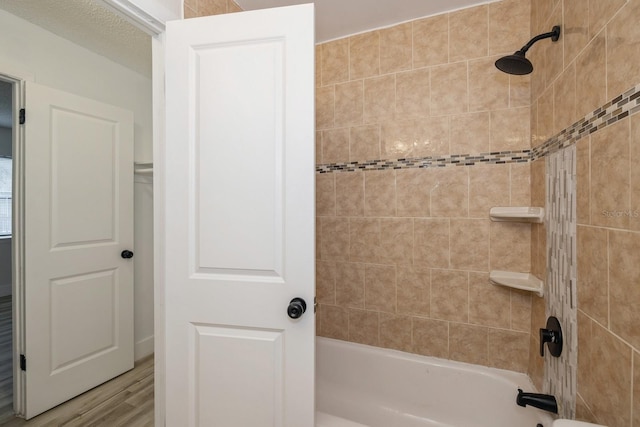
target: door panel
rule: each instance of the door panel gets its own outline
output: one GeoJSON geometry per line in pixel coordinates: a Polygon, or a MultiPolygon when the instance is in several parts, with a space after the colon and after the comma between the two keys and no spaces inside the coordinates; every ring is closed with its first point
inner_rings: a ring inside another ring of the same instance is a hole
{"type": "Polygon", "coordinates": [[[26,87],[25,153],[24,157],[25,221],[25,295],[26,417],[30,418],[112,378],[133,367],[133,261],[120,258],[120,251],[133,248],[133,117],[131,112],[29,82],[26,87]]]}
{"type": "Polygon", "coordinates": [[[312,426],[314,422],[314,177],[314,65],[313,6],[305,5],[171,22],[167,24],[166,89],[165,206],[165,258],[163,262],[166,287],[166,425],[257,427],[264,426],[312,426]],[[287,306],[293,297],[302,297],[308,304],[307,312],[297,320],[287,317],[287,306]]]}

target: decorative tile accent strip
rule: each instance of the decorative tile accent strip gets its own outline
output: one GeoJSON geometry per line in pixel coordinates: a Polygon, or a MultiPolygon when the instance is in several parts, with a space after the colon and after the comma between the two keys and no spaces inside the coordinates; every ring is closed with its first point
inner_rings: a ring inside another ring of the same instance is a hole
{"type": "Polygon", "coordinates": [[[577,273],[576,224],[576,146],[575,145],[548,155],[546,162],[546,197],[547,257],[547,288],[545,294],[547,316],[556,316],[560,322],[563,334],[563,351],[559,358],[552,357],[547,351],[545,355],[544,392],[555,395],[559,403],[559,415],[563,418],[574,419],[576,403],[576,383],[578,346],[577,339],[577,292],[576,277],[577,273]]]}
{"type": "Polygon", "coordinates": [[[380,170],[397,169],[420,168],[432,168],[452,166],[472,166],[478,164],[495,164],[518,163],[526,163],[530,161],[531,153],[530,149],[525,150],[484,153],[477,155],[464,154],[435,157],[412,158],[393,160],[375,160],[359,162],[339,163],[325,164],[316,166],[316,173],[345,172],[350,172],[362,170],[380,170]]]}
{"type": "Polygon", "coordinates": [[[586,136],[640,111],[640,84],[639,84],[590,113],[580,120],[535,148],[516,151],[507,151],[484,153],[476,155],[460,154],[432,157],[411,158],[392,160],[373,160],[357,162],[322,164],[316,165],[316,173],[349,172],[368,170],[379,170],[421,168],[431,168],[453,166],[471,166],[484,164],[526,163],[546,157],[555,152],[572,145],[580,139],[586,136]]]}

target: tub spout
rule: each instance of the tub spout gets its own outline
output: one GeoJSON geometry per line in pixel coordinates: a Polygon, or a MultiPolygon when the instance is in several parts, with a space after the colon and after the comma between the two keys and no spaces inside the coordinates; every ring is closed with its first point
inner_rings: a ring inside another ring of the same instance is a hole
{"type": "Polygon", "coordinates": [[[558,410],[557,402],[554,396],[550,395],[534,393],[525,393],[520,389],[518,389],[518,395],[516,399],[517,405],[524,407],[528,405],[550,412],[557,414],[558,410]]]}

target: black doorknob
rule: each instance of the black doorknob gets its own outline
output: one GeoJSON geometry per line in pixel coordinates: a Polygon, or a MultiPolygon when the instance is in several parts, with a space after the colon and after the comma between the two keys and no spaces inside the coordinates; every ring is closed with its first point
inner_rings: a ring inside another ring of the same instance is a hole
{"type": "Polygon", "coordinates": [[[129,259],[133,257],[134,253],[132,251],[128,250],[123,250],[121,253],[121,257],[125,259],[129,259]]]}
{"type": "Polygon", "coordinates": [[[561,355],[563,346],[563,337],[560,324],[557,318],[552,316],[547,319],[546,328],[540,328],[540,356],[544,357],[544,344],[548,342],[548,348],[551,355],[558,358],[561,355]]]}
{"type": "Polygon", "coordinates": [[[290,301],[287,311],[289,317],[293,319],[298,319],[303,315],[306,310],[307,305],[305,301],[301,298],[295,298],[290,301]]]}

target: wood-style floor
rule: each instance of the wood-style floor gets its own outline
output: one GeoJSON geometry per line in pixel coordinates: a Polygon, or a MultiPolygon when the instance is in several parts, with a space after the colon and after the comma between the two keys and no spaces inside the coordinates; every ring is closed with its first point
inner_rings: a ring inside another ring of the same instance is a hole
{"type": "MultiPolygon", "coordinates": [[[[20,426],[37,427],[139,427],[153,427],[154,398],[153,393],[153,380],[154,358],[150,356],[136,363],[134,369],[110,381],[48,411],[28,421],[12,417],[3,419],[0,411],[0,425],[8,427],[20,426]]],[[[11,339],[11,300],[9,296],[9,319],[2,318],[5,308],[5,298],[0,298],[0,405],[6,400],[5,382],[9,382],[9,413],[12,413],[11,339]],[[5,362],[5,353],[8,353],[8,358],[5,362]]]]}

